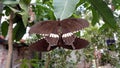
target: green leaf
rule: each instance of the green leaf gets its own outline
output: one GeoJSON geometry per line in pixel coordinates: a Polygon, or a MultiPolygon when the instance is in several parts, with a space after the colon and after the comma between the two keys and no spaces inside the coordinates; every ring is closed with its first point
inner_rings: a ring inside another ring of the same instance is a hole
{"type": "Polygon", "coordinates": [[[80,0],[78,4],[77,3],[77,7],[78,7],[82,4],[86,2],[86,0],[80,0]]]}
{"type": "Polygon", "coordinates": [[[100,32],[108,31],[108,27],[110,27],[106,24],[102,25],[99,29],[100,32]]]}
{"type": "Polygon", "coordinates": [[[21,12],[20,11],[10,6],[7,6],[15,13],[21,12]]]}
{"type": "Polygon", "coordinates": [[[18,13],[22,16],[22,20],[25,27],[27,26],[28,20],[29,17],[28,12],[22,11],[24,12],[18,13]]]}
{"type": "Polygon", "coordinates": [[[62,20],[71,16],[73,13],[75,9],[77,4],[78,4],[79,0],[54,0],[53,2],[54,8],[54,12],[56,19],[58,19],[62,20]]]}
{"type": "MultiPolygon", "coordinates": [[[[120,4],[120,0],[115,0],[115,1],[120,4]]],[[[113,1],[114,1],[114,0],[113,0],[113,1]]]]}
{"type": "Polygon", "coordinates": [[[2,9],[5,10],[5,15],[8,16],[10,15],[11,11],[11,9],[7,6],[6,6],[2,9]]]}
{"type": "Polygon", "coordinates": [[[20,0],[19,4],[20,6],[24,11],[28,11],[29,3],[30,5],[31,0],[20,0]]]}
{"type": "Polygon", "coordinates": [[[1,28],[2,34],[5,38],[6,36],[8,31],[8,27],[9,25],[7,21],[5,21],[1,24],[1,28]]]}
{"type": "Polygon", "coordinates": [[[110,28],[116,29],[117,25],[116,26],[116,21],[114,17],[112,12],[105,2],[102,0],[96,0],[98,1],[94,0],[89,0],[91,4],[95,9],[97,12],[98,10],[98,12],[102,17],[106,24],[108,24],[110,28]]]}
{"type": "Polygon", "coordinates": [[[29,68],[28,63],[27,65],[27,61],[26,63],[22,63],[20,66],[20,68],[29,68]]]}
{"type": "Polygon", "coordinates": [[[98,21],[99,23],[99,17],[100,19],[98,12],[94,9],[92,9],[92,13],[93,17],[92,19],[92,23],[93,27],[98,21]]]}
{"type": "Polygon", "coordinates": [[[21,22],[18,22],[16,26],[14,27],[13,32],[13,39],[17,41],[19,41],[23,36],[26,32],[26,29],[24,25],[23,26],[23,22],[19,21],[21,22]]]}
{"type": "Polygon", "coordinates": [[[74,34],[78,37],[82,36],[81,35],[81,34],[82,33],[78,32],[74,34]]]}
{"type": "Polygon", "coordinates": [[[24,24],[25,28],[27,25],[29,16],[28,12],[29,10],[28,6],[29,7],[31,0],[20,0],[19,4],[23,11],[20,13],[22,16],[22,20],[24,24]]]}
{"type": "Polygon", "coordinates": [[[120,64],[116,64],[116,68],[120,68],[120,64]]]}
{"type": "Polygon", "coordinates": [[[18,4],[19,2],[16,0],[2,0],[3,4],[8,5],[18,4]]]}

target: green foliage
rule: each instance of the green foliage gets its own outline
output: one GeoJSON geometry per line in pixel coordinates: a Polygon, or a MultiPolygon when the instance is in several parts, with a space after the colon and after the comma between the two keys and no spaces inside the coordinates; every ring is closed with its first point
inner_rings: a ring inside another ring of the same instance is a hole
{"type": "Polygon", "coordinates": [[[1,28],[2,34],[5,38],[6,36],[8,31],[8,27],[9,25],[7,21],[5,21],[1,24],[1,28]]]}
{"type": "Polygon", "coordinates": [[[20,20],[14,28],[13,31],[13,39],[17,41],[19,41],[23,36],[26,32],[26,28],[25,27],[21,21],[20,20]]]}
{"type": "Polygon", "coordinates": [[[20,68],[29,68],[28,63],[30,62],[26,59],[22,59],[22,65],[21,63],[20,68]]]}
{"type": "Polygon", "coordinates": [[[120,68],[120,64],[116,64],[116,68],[120,68]]]}
{"type": "Polygon", "coordinates": [[[7,6],[6,6],[2,9],[5,10],[6,10],[5,13],[6,16],[9,16],[11,12],[11,9],[7,6]]]}
{"type": "Polygon", "coordinates": [[[22,17],[22,21],[23,21],[25,28],[27,26],[29,15],[28,13],[31,0],[20,0],[19,4],[21,9],[23,10],[23,11],[19,13],[22,17]]]}
{"type": "Polygon", "coordinates": [[[56,49],[50,52],[45,54],[44,56],[46,57],[45,61],[47,62],[47,58],[49,54],[50,56],[50,61],[49,59],[50,64],[49,62],[49,68],[70,68],[70,67],[74,68],[76,63],[74,60],[70,60],[71,56],[72,55],[70,55],[72,51],[70,50],[66,50],[61,48],[57,48],[59,49],[56,49]],[[69,60],[68,61],[68,59],[69,59],[69,60]]]}
{"type": "Polygon", "coordinates": [[[92,14],[93,18],[92,19],[92,23],[91,23],[94,27],[96,23],[100,23],[99,22],[100,17],[98,13],[95,9],[92,8],[92,14]]]}
{"type": "MultiPolygon", "coordinates": [[[[16,1],[14,0],[14,1],[19,3],[13,4],[14,3],[13,0],[9,1],[11,0],[7,1],[9,0],[5,0],[4,2],[3,0],[3,5],[5,1],[5,5],[4,10],[6,10],[5,13],[6,16],[9,16],[11,12],[15,12],[14,13],[13,17],[14,15],[13,19],[14,17],[13,22],[14,23],[16,23],[16,25],[13,30],[13,40],[19,41],[23,36],[26,32],[26,27],[28,23],[28,16],[29,18],[28,13],[29,8],[28,8],[30,4],[31,0],[24,0],[16,1]],[[11,3],[8,3],[9,2],[11,3]]],[[[2,28],[4,27],[5,28],[6,26],[6,29],[2,29],[2,31],[3,35],[6,36],[8,28],[7,29],[8,26],[5,22],[2,26],[2,28]]],[[[9,25],[9,22],[8,23],[9,25]]]]}
{"type": "Polygon", "coordinates": [[[54,8],[54,12],[56,19],[58,19],[62,20],[71,16],[75,10],[77,3],[78,5],[79,0],[54,0],[53,2],[54,8]]]}
{"type": "Polygon", "coordinates": [[[120,0],[114,0],[112,1],[114,9],[118,9],[119,11],[120,7],[120,0]]]}
{"type": "Polygon", "coordinates": [[[113,15],[112,9],[111,11],[110,9],[107,5],[103,0],[97,0],[99,1],[93,0],[89,0],[89,1],[91,4],[95,9],[101,16],[105,22],[105,24],[109,25],[109,29],[110,28],[116,29],[117,27],[116,21],[113,15]]]}
{"type": "Polygon", "coordinates": [[[40,21],[49,20],[55,20],[54,14],[53,11],[52,1],[50,0],[51,1],[46,0],[42,1],[37,0],[36,4],[37,5],[33,6],[33,10],[35,13],[36,17],[36,21],[40,21]]]}

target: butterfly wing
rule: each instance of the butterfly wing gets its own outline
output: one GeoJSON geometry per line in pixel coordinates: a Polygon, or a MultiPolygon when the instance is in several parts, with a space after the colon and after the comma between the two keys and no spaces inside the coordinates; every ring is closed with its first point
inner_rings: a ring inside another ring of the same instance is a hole
{"type": "Polygon", "coordinates": [[[49,47],[49,43],[44,39],[42,39],[30,45],[29,48],[31,51],[39,51],[44,52],[52,50],[56,48],[58,46],[50,46],[50,49],[49,47]]]}
{"type": "Polygon", "coordinates": [[[29,32],[30,34],[35,33],[35,34],[48,35],[52,33],[55,34],[57,34],[58,26],[57,28],[58,23],[55,21],[42,21],[44,22],[39,22],[32,26],[29,32]]]}
{"type": "Polygon", "coordinates": [[[63,34],[71,32],[75,33],[76,32],[84,28],[89,26],[89,25],[88,21],[87,21],[83,19],[80,19],[73,18],[69,19],[65,19],[60,22],[61,23],[62,31],[63,34]]]}
{"type": "Polygon", "coordinates": [[[73,45],[63,45],[62,47],[67,49],[76,50],[87,47],[87,45],[90,43],[88,41],[83,39],[77,38],[76,37],[73,43],[73,45]]]}
{"type": "Polygon", "coordinates": [[[58,34],[58,30],[61,28],[62,28],[61,31],[63,34],[71,32],[73,32],[73,33],[82,29],[89,26],[89,24],[86,20],[82,19],[70,18],[72,19],[65,19],[61,21],[45,21],[37,23],[31,27],[30,32],[29,30],[30,35],[32,33],[41,34],[48,35],[52,33],[54,34],[58,34]],[[60,24],[60,25],[57,24],[61,23],[60,24]]]}

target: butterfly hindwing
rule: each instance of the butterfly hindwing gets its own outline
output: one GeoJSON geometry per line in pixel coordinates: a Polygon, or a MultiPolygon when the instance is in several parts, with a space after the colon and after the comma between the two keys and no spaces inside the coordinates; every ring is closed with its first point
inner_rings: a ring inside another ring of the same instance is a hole
{"type": "Polygon", "coordinates": [[[76,37],[73,43],[73,45],[63,45],[62,47],[67,49],[76,50],[81,49],[87,47],[87,45],[90,43],[88,41],[83,39],[79,38],[76,37]]]}
{"type": "Polygon", "coordinates": [[[30,45],[29,48],[31,51],[39,51],[44,52],[52,50],[56,48],[56,46],[50,46],[50,49],[49,47],[49,43],[44,39],[40,39],[42,40],[39,40],[36,42],[30,45]]]}

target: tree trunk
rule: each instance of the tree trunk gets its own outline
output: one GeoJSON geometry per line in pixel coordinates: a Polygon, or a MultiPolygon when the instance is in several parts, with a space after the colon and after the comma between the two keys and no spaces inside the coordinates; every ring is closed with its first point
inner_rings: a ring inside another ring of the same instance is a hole
{"type": "Polygon", "coordinates": [[[12,68],[12,61],[13,51],[12,38],[13,26],[13,20],[12,22],[13,16],[13,11],[10,15],[9,25],[8,34],[8,53],[7,57],[6,68],[12,68]]]}

